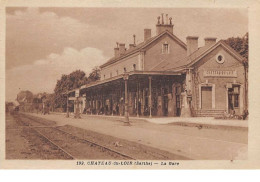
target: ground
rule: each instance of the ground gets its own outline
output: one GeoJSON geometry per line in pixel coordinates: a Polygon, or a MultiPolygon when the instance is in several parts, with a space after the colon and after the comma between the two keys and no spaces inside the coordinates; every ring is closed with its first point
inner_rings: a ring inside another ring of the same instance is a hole
{"type": "Polygon", "coordinates": [[[187,126],[178,124],[167,124],[161,125],[147,122],[140,120],[131,120],[131,126],[125,126],[121,118],[112,117],[114,118],[98,116],[89,116],[83,115],[81,119],[75,119],[71,116],[70,118],[66,118],[65,115],[57,114],[43,115],[31,114],[29,115],[55,121],[57,126],[63,126],[68,125],[87,130],[106,136],[113,137],[117,140],[123,140],[136,145],[139,144],[143,146],[149,147],[170,153],[181,158],[209,160],[215,159],[216,160],[226,160],[247,159],[247,154],[248,132],[247,128],[235,127],[197,127],[191,125],[187,126]]]}
{"type": "Polygon", "coordinates": [[[57,126],[55,122],[41,118],[20,114],[18,115],[7,115],[6,124],[6,159],[83,159],[88,160],[92,159],[97,160],[130,160],[134,159],[145,160],[164,160],[189,159],[185,157],[180,156],[158,149],[133,142],[87,130],[72,126],[71,125],[57,126]]]}

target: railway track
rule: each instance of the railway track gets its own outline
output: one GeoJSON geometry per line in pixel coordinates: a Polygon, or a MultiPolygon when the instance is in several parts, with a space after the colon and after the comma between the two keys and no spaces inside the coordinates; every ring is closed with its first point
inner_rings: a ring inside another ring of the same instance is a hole
{"type": "MultiPolygon", "coordinates": [[[[68,156],[69,159],[78,159],[77,155],[71,153],[73,153],[73,147],[71,147],[72,151],[70,151],[64,148],[70,148],[69,147],[68,146],[64,147],[62,145],[67,142],[66,140],[74,142],[82,145],[87,144],[86,148],[87,147],[95,148],[95,149],[104,153],[111,156],[116,159],[131,160],[135,160],[134,158],[128,155],[103,145],[99,144],[96,142],[88,140],[84,138],[81,138],[72,134],[72,133],[65,131],[55,126],[46,125],[45,126],[43,122],[37,121],[34,119],[30,117],[24,115],[22,116],[26,119],[24,120],[20,119],[19,117],[20,121],[19,122],[28,127],[32,129],[47,141],[53,145],[68,156]],[[59,135],[63,135],[63,140],[61,139],[57,139],[59,135]],[[39,131],[43,129],[46,131],[39,131]],[[57,137],[53,137],[54,134],[57,137]]],[[[76,153],[75,150],[74,153],[76,153]]]]}
{"type": "MultiPolygon", "coordinates": [[[[67,155],[67,158],[65,159],[75,159],[75,157],[66,151],[61,147],[58,145],[53,141],[39,131],[37,129],[38,126],[33,126],[31,123],[23,121],[19,116],[17,119],[16,117],[16,122],[19,124],[25,126],[23,127],[28,127],[34,131],[46,141],[57,148],[59,150],[66,155],[67,155]]],[[[35,121],[35,123],[42,124],[39,122],[35,121]]],[[[48,126],[42,126],[45,127],[50,127],[48,126]]],[[[30,119],[31,121],[31,118],[30,119]]]]}
{"type": "Polygon", "coordinates": [[[54,128],[52,128],[56,130],[64,133],[80,140],[82,140],[90,144],[100,148],[102,149],[116,154],[122,156],[127,159],[134,160],[135,160],[134,158],[129,156],[129,155],[124,154],[115,150],[100,144],[96,143],[96,142],[81,138],[78,137],[66,131],[64,131],[56,127],[54,128]]]}
{"type": "Polygon", "coordinates": [[[71,154],[65,150],[57,144],[52,140],[48,138],[48,137],[43,134],[38,130],[36,128],[28,126],[31,128],[35,131],[41,136],[47,140],[49,142],[55,146],[60,150],[66,154],[68,157],[69,155],[69,159],[75,159],[75,157],[71,154]]]}

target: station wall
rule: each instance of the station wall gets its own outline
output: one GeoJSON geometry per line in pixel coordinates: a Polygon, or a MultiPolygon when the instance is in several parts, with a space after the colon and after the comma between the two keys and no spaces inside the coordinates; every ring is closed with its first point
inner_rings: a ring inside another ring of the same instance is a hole
{"type": "Polygon", "coordinates": [[[234,85],[238,85],[240,88],[240,92],[239,105],[238,112],[242,114],[245,101],[245,73],[243,64],[240,62],[232,55],[220,45],[219,47],[218,47],[206,56],[199,61],[195,66],[193,78],[194,85],[196,92],[196,97],[195,104],[193,101],[193,106],[197,109],[203,109],[201,103],[202,105],[202,96],[201,87],[208,87],[206,86],[212,87],[212,107],[209,109],[228,110],[228,87],[234,85]],[[216,60],[219,55],[223,56],[225,62],[220,63],[216,60]],[[214,71],[224,71],[224,74],[230,73],[230,75],[220,76],[223,72],[217,72],[217,75],[214,71]],[[208,75],[205,75],[205,71],[213,71],[214,72],[208,75]]]}

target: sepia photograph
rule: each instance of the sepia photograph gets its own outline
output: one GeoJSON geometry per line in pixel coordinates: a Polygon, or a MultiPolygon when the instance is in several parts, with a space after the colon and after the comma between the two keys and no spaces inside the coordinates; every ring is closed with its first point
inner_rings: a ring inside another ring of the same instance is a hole
{"type": "Polygon", "coordinates": [[[99,7],[5,6],[5,75],[4,146],[4,161],[74,161],[73,166],[110,166],[135,168],[135,166],[149,167],[177,166],[189,161],[244,161],[248,160],[250,104],[249,57],[249,8],[209,8],[187,7],[178,8],[170,7],[99,7]]]}

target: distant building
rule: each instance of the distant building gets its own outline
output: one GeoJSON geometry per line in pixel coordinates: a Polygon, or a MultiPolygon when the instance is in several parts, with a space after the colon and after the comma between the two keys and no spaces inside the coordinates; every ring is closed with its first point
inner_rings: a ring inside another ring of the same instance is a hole
{"type": "MultiPolygon", "coordinates": [[[[91,114],[123,115],[128,114],[131,116],[179,116],[183,117],[196,116],[214,116],[223,115],[224,111],[230,113],[231,111],[241,115],[247,108],[247,72],[243,63],[245,59],[235,51],[222,40],[216,42],[216,38],[205,38],[205,45],[202,47],[198,47],[198,37],[194,36],[188,36],[185,43],[174,35],[174,26],[171,19],[166,14],[166,19],[159,17],[156,26],[156,35],[151,38],[151,29],[144,29],[144,41],[136,45],[134,35],[134,41],[127,50],[125,44],[119,43],[114,49],[114,56],[101,66],[101,80],[81,87],[77,95],[81,97],[81,110],[91,114]],[[128,112],[125,112],[125,105],[128,105],[128,112]]],[[[70,95],[75,97],[75,90],[71,90],[70,95]]]]}

